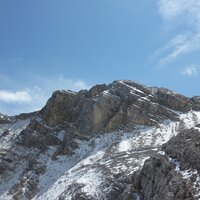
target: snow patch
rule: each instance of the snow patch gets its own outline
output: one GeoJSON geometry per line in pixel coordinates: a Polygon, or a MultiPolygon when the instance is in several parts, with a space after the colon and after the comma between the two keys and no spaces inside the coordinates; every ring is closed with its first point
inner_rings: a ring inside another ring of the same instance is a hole
{"type": "Polygon", "coordinates": [[[83,192],[92,196],[98,197],[98,193],[97,192],[98,188],[100,185],[102,181],[101,178],[102,175],[101,172],[96,173],[94,169],[90,169],[89,171],[80,178],[78,179],[77,183],[86,185],[81,189],[82,191],[83,192]]]}
{"type": "Polygon", "coordinates": [[[0,124],[0,149],[9,149],[11,147],[12,143],[12,142],[21,132],[23,130],[27,127],[30,122],[30,119],[26,119],[28,120],[19,120],[15,122],[12,123],[0,124]]]}
{"type": "Polygon", "coordinates": [[[120,83],[131,89],[131,92],[135,92],[133,91],[140,93],[144,95],[147,95],[142,91],[140,90],[135,87],[131,86],[127,84],[123,81],[119,81],[120,83]]]}
{"type": "Polygon", "coordinates": [[[128,139],[128,134],[124,134],[123,138],[122,136],[122,140],[119,144],[118,152],[119,150],[119,152],[128,151],[132,149],[131,140],[132,139],[128,139]]]}

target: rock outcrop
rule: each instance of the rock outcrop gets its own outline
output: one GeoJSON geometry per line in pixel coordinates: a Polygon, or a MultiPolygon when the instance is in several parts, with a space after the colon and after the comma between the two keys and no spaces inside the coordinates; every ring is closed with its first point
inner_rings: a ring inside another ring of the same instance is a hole
{"type": "Polygon", "coordinates": [[[167,143],[162,146],[162,152],[167,155],[154,154],[150,159],[145,161],[143,168],[133,175],[132,184],[132,193],[135,192],[139,194],[142,200],[148,200],[150,199],[157,200],[161,199],[166,200],[195,200],[199,199],[199,190],[200,184],[199,180],[200,168],[200,164],[199,160],[200,154],[200,133],[198,129],[193,128],[191,129],[185,130],[180,133],[176,136],[170,139],[167,143]]]}
{"type": "Polygon", "coordinates": [[[175,166],[174,164],[170,162],[168,158],[161,155],[156,155],[149,158],[151,159],[146,160],[142,169],[139,173],[134,175],[133,180],[134,183],[133,186],[135,190],[140,196],[141,200],[158,200],[162,199],[163,200],[192,200],[196,199],[197,200],[199,198],[194,198],[195,192],[192,182],[183,179],[182,176],[175,171],[175,166]]]}
{"type": "Polygon", "coordinates": [[[133,130],[136,125],[143,125],[147,126],[155,125],[166,119],[177,120],[177,113],[174,111],[186,112],[192,109],[199,110],[200,100],[196,97],[191,99],[175,93],[169,90],[161,88],[152,88],[130,81],[115,81],[108,85],[99,85],[95,86],[88,91],[84,90],[77,93],[69,91],[56,91],[48,101],[45,107],[41,110],[40,114],[48,126],[54,127],[65,122],[72,124],[83,134],[89,135],[101,132],[109,132],[122,129],[133,130]]]}
{"type": "Polygon", "coordinates": [[[192,128],[194,129],[190,129],[182,131],[182,132],[175,137],[174,137],[165,144],[163,145],[162,150],[173,159],[176,159],[181,162],[180,163],[181,170],[194,169],[196,169],[200,175],[200,133],[198,129],[192,128]]]}
{"type": "Polygon", "coordinates": [[[6,115],[4,115],[0,113],[0,124],[3,124],[11,122],[11,117],[10,117],[6,115]]]}

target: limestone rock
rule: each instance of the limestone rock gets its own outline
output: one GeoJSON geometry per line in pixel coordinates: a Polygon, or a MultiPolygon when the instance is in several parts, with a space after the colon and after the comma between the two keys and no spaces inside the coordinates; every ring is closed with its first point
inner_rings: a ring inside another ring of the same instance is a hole
{"type": "Polygon", "coordinates": [[[172,158],[179,160],[181,165],[181,169],[183,170],[190,169],[188,168],[196,169],[200,174],[200,159],[199,161],[200,155],[200,133],[198,130],[194,129],[183,130],[178,136],[172,138],[170,141],[163,145],[162,149],[166,152],[166,154],[170,156],[172,158]]]}
{"type": "Polygon", "coordinates": [[[199,112],[200,108],[200,96],[195,96],[191,98],[191,99],[193,103],[193,110],[198,110],[199,112]]]}
{"type": "Polygon", "coordinates": [[[88,98],[92,98],[93,96],[93,98],[100,94],[101,93],[109,88],[106,84],[97,84],[97,85],[91,88],[86,94],[86,95],[88,98]]]}
{"type": "Polygon", "coordinates": [[[192,109],[192,103],[191,99],[182,95],[174,93],[169,90],[165,89],[158,89],[156,93],[157,99],[159,104],[163,105],[171,109],[183,112],[186,112],[192,109]]]}
{"type": "Polygon", "coordinates": [[[46,147],[50,145],[57,145],[61,143],[61,142],[54,134],[53,130],[43,125],[36,120],[34,118],[30,123],[27,128],[22,131],[21,135],[20,144],[29,147],[35,147],[41,150],[45,150],[46,147]]]}
{"type": "MultiPolygon", "coordinates": [[[[48,101],[45,107],[40,111],[40,115],[44,120],[48,126],[55,127],[66,122],[74,124],[79,132],[86,135],[89,135],[101,132],[109,132],[118,130],[122,127],[130,127],[133,125],[144,125],[149,126],[156,125],[165,119],[178,120],[177,115],[175,111],[186,112],[192,108],[194,101],[188,98],[165,89],[147,87],[143,85],[130,81],[115,81],[108,85],[103,84],[95,86],[88,91],[86,90],[76,93],[69,91],[56,91],[48,101]]],[[[197,104],[196,102],[194,107],[197,108],[197,104]]]]}
{"type": "Polygon", "coordinates": [[[142,200],[151,200],[149,199],[157,200],[161,200],[159,199],[166,200],[194,200],[194,189],[192,184],[190,181],[189,183],[181,177],[182,176],[175,171],[175,166],[171,163],[169,161],[166,157],[160,155],[156,155],[145,161],[144,165],[142,169],[137,175],[135,173],[134,182],[134,187],[136,190],[140,195],[142,200]]]}
{"type": "Polygon", "coordinates": [[[73,122],[76,120],[77,116],[80,112],[80,108],[82,104],[82,98],[77,95],[76,93],[69,91],[55,91],[52,96],[47,102],[46,106],[42,109],[40,113],[42,116],[45,122],[50,126],[56,126],[66,121],[69,122],[73,122]]]}

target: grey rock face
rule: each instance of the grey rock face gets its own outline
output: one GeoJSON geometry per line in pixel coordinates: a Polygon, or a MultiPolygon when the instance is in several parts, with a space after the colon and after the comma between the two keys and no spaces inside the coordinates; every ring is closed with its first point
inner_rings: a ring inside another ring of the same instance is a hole
{"type": "Polygon", "coordinates": [[[157,90],[156,94],[158,101],[158,103],[167,107],[171,109],[179,111],[186,112],[192,109],[192,103],[191,99],[188,98],[182,95],[174,93],[166,89],[161,89],[157,90]]]}
{"type": "Polygon", "coordinates": [[[191,99],[193,103],[193,110],[198,110],[199,112],[200,108],[200,97],[199,96],[195,96],[191,98],[191,99]]]}
{"type": "Polygon", "coordinates": [[[64,128],[63,126],[55,128],[51,128],[47,126],[43,123],[35,119],[32,119],[30,123],[26,128],[26,129],[22,130],[18,143],[23,146],[25,147],[32,148],[36,148],[42,151],[45,151],[48,147],[49,146],[57,146],[57,151],[53,154],[52,159],[54,159],[59,155],[72,155],[74,150],[78,147],[77,143],[73,141],[77,138],[82,139],[86,139],[78,135],[76,135],[76,129],[67,124],[64,125],[64,128]],[[61,130],[62,138],[59,138],[59,134],[61,130]]]}
{"type": "MultiPolygon", "coordinates": [[[[162,146],[162,150],[168,155],[166,156],[157,154],[153,156],[149,159],[145,161],[143,168],[139,171],[133,176],[133,185],[134,191],[140,194],[142,200],[147,200],[151,199],[158,200],[162,199],[165,200],[184,200],[186,199],[195,200],[199,198],[198,195],[196,197],[197,192],[194,187],[194,183],[197,178],[195,174],[189,178],[183,179],[182,175],[175,170],[175,165],[169,160],[168,156],[173,159],[179,160],[180,164],[180,170],[188,170],[192,171],[196,170],[200,173],[200,164],[199,160],[200,156],[200,132],[195,129],[189,129],[183,131],[179,134],[171,139],[167,143],[162,146]]],[[[197,184],[196,187],[200,187],[197,184]]]]}
{"type": "Polygon", "coordinates": [[[43,125],[36,120],[34,118],[30,123],[27,128],[22,131],[21,136],[20,144],[22,145],[30,148],[33,147],[37,148],[41,150],[45,150],[47,146],[52,145],[57,145],[61,143],[58,138],[54,135],[53,130],[43,125]]]}
{"type": "Polygon", "coordinates": [[[101,93],[106,90],[109,89],[109,88],[110,87],[105,84],[99,84],[93,87],[88,91],[87,90],[85,94],[86,96],[86,97],[90,98],[94,98],[101,93]]]}
{"type": "Polygon", "coordinates": [[[121,129],[125,129],[127,126],[127,130],[136,125],[146,125],[148,126],[155,125],[166,119],[177,120],[177,115],[173,110],[182,112],[186,112],[192,108],[198,110],[199,100],[198,98],[191,99],[165,89],[155,88],[149,88],[131,81],[115,81],[108,85],[99,85],[95,86],[88,91],[84,90],[77,93],[69,91],[56,91],[48,101],[45,107],[41,110],[40,114],[46,123],[50,126],[54,127],[65,122],[74,124],[74,125],[80,133],[88,135],[101,132],[109,132],[121,129]]]}
{"type": "Polygon", "coordinates": [[[188,182],[182,178],[180,174],[178,174],[175,170],[175,166],[171,163],[169,162],[168,158],[160,155],[156,155],[145,161],[144,165],[142,169],[138,174],[134,176],[134,187],[136,191],[140,194],[142,200],[151,200],[149,199],[158,200],[162,199],[165,200],[191,200],[195,199],[193,194],[195,194],[193,186],[191,182],[188,182]]]}
{"type": "Polygon", "coordinates": [[[4,115],[0,113],[0,124],[8,123],[12,121],[11,120],[9,116],[5,115],[4,115]]]}
{"type": "Polygon", "coordinates": [[[82,98],[77,95],[77,94],[70,91],[55,91],[52,96],[48,101],[46,105],[41,111],[40,113],[43,117],[44,121],[50,126],[55,126],[61,124],[66,121],[70,123],[74,122],[76,119],[81,110],[80,109],[82,105],[82,98]]]}
{"type": "Polygon", "coordinates": [[[176,159],[180,161],[180,165],[182,170],[190,169],[196,169],[200,174],[200,133],[198,130],[194,129],[189,129],[181,132],[180,134],[175,137],[173,137],[170,141],[163,145],[162,149],[166,152],[166,154],[170,156],[172,158],[176,159]]]}

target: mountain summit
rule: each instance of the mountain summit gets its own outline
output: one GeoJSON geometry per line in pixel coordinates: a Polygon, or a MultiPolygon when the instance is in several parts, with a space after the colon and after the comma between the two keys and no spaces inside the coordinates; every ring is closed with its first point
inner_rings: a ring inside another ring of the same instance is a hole
{"type": "Polygon", "coordinates": [[[52,200],[128,200],[132,199],[139,200],[182,200],[186,199],[195,200],[200,198],[200,178],[199,149],[200,139],[199,135],[200,113],[200,96],[189,98],[164,88],[150,87],[128,80],[121,80],[108,84],[96,85],[89,90],[83,90],[75,92],[69,90],[55,91],[44,107],[40,111],[11,117],[0,114],[0,199],[5,200],[11,199],[18,200],[26,199],[43,200],[47,199],[52,200]]]}

